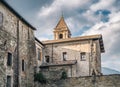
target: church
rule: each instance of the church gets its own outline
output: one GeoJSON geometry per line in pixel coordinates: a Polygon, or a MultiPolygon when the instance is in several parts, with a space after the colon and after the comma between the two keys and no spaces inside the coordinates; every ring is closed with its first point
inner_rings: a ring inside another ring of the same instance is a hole
{"type": "Polygon", "coordinates": [[[93,72],[97,75],[101,75],[101,53],[104,53],[104,48],[103,44],[102,35],[93,35],[87,36],[71,37],[71,32],[66,23],[63,16],[62,16],[53,31],[54,36],[54,40],[52,40],[42,41],[43,46],[39,45],[37,44],[36,48],[38,49],[37,56],[39,60],[37,61],[40,62],[41,60],[41,63],[39,63],[41,73],[42,72],[44,72],[45,75],[49,77],[47,78],[52,78],[52,76],[53,75],[58,75],[56,76],[59,77],[64,70],[67,73],[68,77],[74,77],[87,76],[91,76],[93,72]],[[41,52],[39,52],[40,50],[41,48],[41,52]],[[54,70],[54,74],[51,72],[53,72],[54,70]],[[41,55],[41,56],[38,55],[42,54],[41,55]],[[52,73],[52,75],[50,74],[52,73]],[[42,48],[43,47],[43,50],[42,48]],[[39,58],[40,57],[42,58],[39,58]]]}
{"type": "Polygon", "coordinates": [[[54,29],[53,30],[54,40],[41,41],[37,38],[35,36],[33,31],[38,30],[34,27],[19,14],[10,6],[3,0],[1,0],[0,3],[0,87],[34,87],[34,74],[39,72],[43,73],[46,77],[47,78],[51,78],[51,79],[55,77],[57,78],[61,77],[62,72],[66,72],[68,77],[70,77],[91,76],[94,72],[95,75],[101,75],[101,53],[105,53],[102,37],[102,35],[95,35],[85,36],[71,37],[72,33],[68,27],[63,16],[60,19],[58,23],[54,29]]]}

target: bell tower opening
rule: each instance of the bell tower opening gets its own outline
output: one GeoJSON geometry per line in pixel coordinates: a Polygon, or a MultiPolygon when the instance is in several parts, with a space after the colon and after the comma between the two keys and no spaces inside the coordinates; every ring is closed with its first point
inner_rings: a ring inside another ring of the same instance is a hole
{"type": "Polygon", "coordinates": [[[63,34],[59,34],[59,39],[63,39],[63,34]]]}
{"type": "Polygon", "coordinates": [[[57,40],[62,39],[66,39],[71,37],[71,33],[66,23],[65,22],[64,17],[62,16],[54,30],[54,39],[57,40]]]}

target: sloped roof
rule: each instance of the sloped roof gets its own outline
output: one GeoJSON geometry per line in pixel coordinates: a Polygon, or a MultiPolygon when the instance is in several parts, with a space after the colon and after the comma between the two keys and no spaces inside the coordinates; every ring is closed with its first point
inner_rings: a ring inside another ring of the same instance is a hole
{"type": "Polygon", "coordinates": [[[43,41],[41,42],[45,45],[54,44],[63,43],[70,42],[79,41],[92,40],[97,40],[98,39],[99,40],[101,52],[105,52],[104,47],[103,38],[102,40],[102,35],[100,34],[95,35],[83,36],[70,38],[57,40],[49,40],[43,41]]]}
{"type": "Polygon", "coordinates": [[[75,60],[68,60],[66,61],[58,61],[51,63],[44,63],[39,67],[43,67],[56,66],[62,66],[65,65],[63,66],[67,65],[65,66],[69,65],[73,65],[77,63],[77,61],[75,60]]]}
{"type": "Polygon", "coordinates": [[[55,26],[55,30],[66,29],[64,30],[69,30],[67,25],[65,21],[63,16],[62,16],[59,21],[56,27],[55,26]]]}
{"type": "Polygon", "coordinates": [[[43,46],[45,45],[36,37],[35,36],[35,41],[36,41],[43,46]]]}

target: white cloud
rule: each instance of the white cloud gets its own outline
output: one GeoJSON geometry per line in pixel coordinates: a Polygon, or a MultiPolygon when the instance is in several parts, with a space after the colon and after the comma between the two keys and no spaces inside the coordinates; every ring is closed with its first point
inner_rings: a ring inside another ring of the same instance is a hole
{"type": "Polygon", "coordinates": [[[100,22],[96,24],[88,30],[83,33],[83,35],[99,34],[102,34],[103,35],[103,39],[105,47],[106,52],[102,55],[102,61],[103,59],[102,64],[105,68],[106,67],[112,68],[111,67],[120,71],[120,67],[119,69],[120,63],[116,62],[118,61],[120,62],[119,56],[118,55],[120,52],[120,45],[119,47],[120,39],[120,18],[119,20],[120,16],[120,12],[117,13],[114,13],[110,15],[110,21],[106,23],[100,22]],[[110,65],[114,65],[112,64],[116,63],[116,65],[112,66],[110,65]]]}
{"type": "MultiPolygon", "coordinates": [[[[29,19],[30,23],[35,25],[38,29],[35,34],[37,38],[38,38],[41,40],[46,40],[51,39],[51,38],[53,35],[53,30],[59,20],[59,18],[62,14],[62,10],[65,17],[66,23],[67,21],[68,26],[72,32],[73,35],[73,33],[75,34],[79,32],[85,32],[81,35],[96,34],[98,34],[99,33],[103,35],[104,45],[105,43],[105,48],[106,52],[102,55],[102,65],[106,67],[114,68],[120,71],[120,67],[119,69],[120,63],[119,55],[120,57],[120,44],[119,46],[120,40],[120,0],[54,0],[49,2],[43,3],[45,2],[41,0],[42,4],[41,3],[36,7],[40,7],[39,12],[35,7],[36,11],[32,11],[34,10],[33,7],[30,9],[33,9],[29,11],[25,9],[21,9],[20,13],[21,12],[24,13],[25,17],[25,18],[29,19]],[[108,22],[104,23],[101,20],[101,15],[95,15],[95,13],[97,10],[101,10],[101,9],[110,11],[111,12],[108,16],[109,19],[108,22]],[[89,26],[91,27],[90,29],[86,31],[81,28],[85,26],[89,26]],[[82,11],[84,12],[81,12],[82,11]]],[[[15,2],[15,6],[16,4],[18,2],[15,2]]],[[[18,3],[19,5],[21,4],[19,3],[18,3]]]]}
{"type": "Polygon", "coordinates": [[[108,16],[110,17],[110,22],[116,22],[120,21],[120,11],[118,12],[114,12],[108,16]]]}
{"type": "Polygon", "coordinates": [[[45,37],[47,38],[43,37],[38,37],[38,39],[42,40],[40,41],[49,40],[49,38],[45,37]]]}
{"type": "Polygon", "coordinates": [[[83,0],[85,1],[81,0],[69,0],[71,1],[67,0],[56,0],[49,6],[43,6],[41,10],[40,8],[40,11],[38,15],[41,17],[42,16],[48,16],[54,13],[58,13],[57,12],[59,13],[66,10],[66,9],[69,10],[73,11],[74,10],[79,7],[82,7],[83,6],[91,0],[83,0]]]}
{"type": "Polygon", "coordinates": [[[120,66],[120,59],[118,57],[120,56],[120,54],[117,55],[113,55],[114,56],[110,55],[110,56],[107,56],[109,58],[103,57],[103,58],[105,58],[105,59],[101,59],[106,62],[102,62],[102,65],[103,67],[108,67],[112,69],[114,69],[118,71],[120,71],[120,67],[119,67],[120,66]],[[106,61],[105,61],[106,60],[106,61]]]}
{"type": "Polygon", "coordinates": [[[39,27],[37,31],[37,32],[41,32],[40,33],[36,33],[36,37],[37,36],[43,35],[43,37],[45,33],[49,33],[47,34],[51,35],[54,33],[52,32],[56,25],[58,21],[60,16],[62,15],[62,10],[64,15],[64,16],[68,16],[64,18],[67,19],[64,21],[66,21],[68,26],[73,33],[74,33],[75,30],[75,33],[78,29],[79,28],[80,30],[80,27],[84,26],[84,22],[87,21],[82,18],[85,18],[80,16],[82,15],[78,15],[76,11],[76,10],[80,8],[80,9],[86,6],[87,6],[90,1],[91,0],[70,0],[72,1],[66,0],[55,0],[51,5],[47,6],[43,6],[38,13],[36,17],[38,18],[35,18],[39,21],[37,21],[37,25],[39,25],[39,27]],[[84,21],[82,22],[81,20],[81,23],[78,19],[78,18],[82,20],[84,21]],[[71,14],[72,15],[74,14],[74,18],[73,15],[71,18],[71,14]],[[75,25],[77,26],[74,26],[75,25]]]}
{"type": "Polygon", "coordinates": [[[65,0],[54,0],[54,1],[51,5],[47,6],[43,6],[38,13],[38,21],[39,27],[40,27],[36,34],[39,38],[41,40],[48,40],[53,34],[53,29],[56,25],[58,21],[60,16],[62,15],[62,10],[64,13],[64,15],[68,26],[72,32],[72,33],[76,33],[79,31],[83,31],[85,32],[81,35],[101,34],[103,35],[103,39],[105,47],[105,51],[107,51],[103,54],[102,55],[102,65],[105,67],[107,67],[115,69],[120,71],[120,67],[119,69],[120,63],[119,65],[120,59],[118,58],[120,55],[118,55],[120,51],[120,44],[119,46],[120,40],[120,26],[120,12],[119,10],[114,4],[116,0],[108,0],[110,1],[104,0],[99,0],[98,2],[94,3],[92,3],[92,0],[69,0],[71,1],[65,0]],[[97,10],[101,10],[102,9],[108,10],[111,12],[108,16],[109,19],[107,23],[106,21],[105,23],[101,21],[101,16],[99,15],[95,15],[95,13],[97,10]],[[83,28],[85,26],[93,26],[88,30],[86,31],[82,30],[82,26],[83,28]],[[84,12],[80,13],[79,10],[82,9],[86,9],[84,12]],[[113,66],[112,66],[113,64],[115,65],[113,66]],[[48,38],[46,37],[48,36],[48,38]],[[47,33],[47,36],[46,35],[47,33]],[[115,64],[116,63],[116,66],[115,64]]]}
{"type": "Polygon", "coordinates": [[[89,8],[94,11],[101,9],[109,9],[113,7],[113,2],[114,4],[115,0],[108,0],[110,1],[106,0],[100,0],[98,3],[94,4],[89,8]]]}

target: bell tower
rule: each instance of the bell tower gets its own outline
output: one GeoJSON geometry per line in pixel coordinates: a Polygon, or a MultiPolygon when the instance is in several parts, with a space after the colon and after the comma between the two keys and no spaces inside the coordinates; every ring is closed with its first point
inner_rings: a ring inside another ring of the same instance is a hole
{"type": "Polygon", "coordinates": [[[71,37],[71,33],[64,20],[64,17],[62,16],[59,21],[56,27],[55,26],[53,33],[54,31],[54,40],[65,39],[70,38],[71,37]]]}

